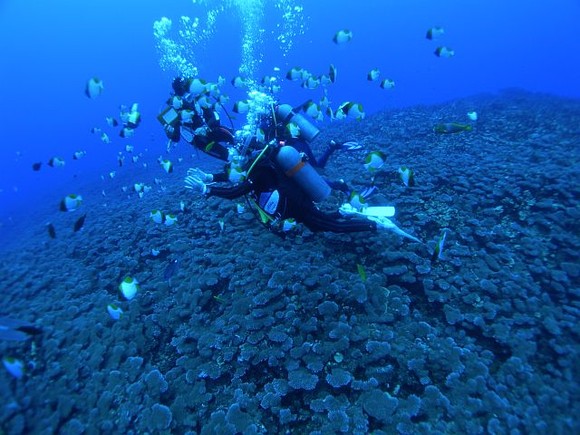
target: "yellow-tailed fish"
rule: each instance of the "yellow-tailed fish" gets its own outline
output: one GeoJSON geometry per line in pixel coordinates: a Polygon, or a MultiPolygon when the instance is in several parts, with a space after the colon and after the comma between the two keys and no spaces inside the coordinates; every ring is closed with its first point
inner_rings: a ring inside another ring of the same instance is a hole
{"type": "Polygon", "coordinates": [[[247,113],[249,110],[249,101],[247,100],[241,100],[237,102],[234,105],[233,111],[240,114],[247,113]]]}
{"type": "Polygon", "coordinates": [[[83,150],[84,151],[77,151],[73,153],[73,159],[75,160],[79,160],[85,156],[86,156],[87,152],[83,150]]]}
{"type": "Polygon", "coordinates": [[[119,320],[123,314],[123,310],[119,307],[112,303],[107,305],[107,310],[110,316],[113,320],[119,320]]]}
{"type": "Polygon", "coordinates": [[[375,172],[383,166],[386,160],[386,156],[383,152],[379,151],[372,151],[366,155],[364,162],[364,167],[371,173],[375,172]]]}
{"type": "Polygon", "coordinates": [[[323,117],[322,111],[321,111],[319,106],[315,103],[311,101],[309,101],[304,105],[303,109],[306,114],[312,118],[318,121],[322,121],[323,117]]]}
{"type": "Polygon", "coordinates": [[[157,209],[150,212],[150,217],[153,222],[157,224],[160,224],[164,222],[165,218],[164,213],[157,209]]]}
{"type": "Polygon", "coordinates": [[[361,211],[366,205],[366,200],[362,195],[357,192],[354,191],[350,193],[349,199],[349,203],[352,207],[358,211],[361,211]]]}
{"type": "Polygon", "coordinates": [[[287,232],[291,231],[296,228],[297,224],[296,220],[292,218],[287,218],[289,219],[284,219],[282,223],[282,230],[283,232],[287,232]]]}
{"type": "Polygon", "coordinates": [[[139,290],[138,281],[130,276],[126,276],[123,280],[119,285],[119,290],[126,300],[130,300],[134,298],[139,290]]]}
{"type": "Polygon", "coordinates": [[[367,73],[367,80],[370,81],[377,81],[380,76],[380,71],[378,68],[374,68],[367,73]]]}
{"type": "Polygon", "coordinates": [[[348,102],[343,104],[340,108],[348,116],[357,120],[365,119],[365,113],[363,107],[363,105],[359,103],[348,102]]]}
{"type": "Polygon", "coordinates": [[[201,79],[196,78],[192,79],[189,85],[189,92],[194,95],[196,96],[205,92],[207,83],[206,81],[202,79],[201,79]]]}
{"type": "Polygon", "coordinates": [[[314,76],[310,76],[301,85],[303,88],[312,90],[317,88],[320,84],[320,79],[314,76]]]}
{"type": "Polygon", "coordinates": [[[443,28],[435,26],[427,30],[426,34],[426,38],[430,40],[433,40],[438,38],[442,36],[445,32],[443,28]]]}
{"type": "Polygon", "coordinates": [[[293,68],[292,68],[287,72],[286,77],[289,80],[296,81],[302,79],[303,69],[299,67],[295,67],[293,68]]]}
{"type": "Polygon", "coordinates": [[[340,30],[334,35],[333,40],[333,42],[340,45],[351,41],[353,36],[352,32],[351,31],[347,29],[342,29],[344,30],[340,30]]]}
{"type": "Polygon", "coordinates": [[[443,231],[436,244],[431,259],[432,262],[435,262],[441,259],[443,253],[445,241],[446,239],[447,231],[443,230],[443,231]]]}
{"type": "Polygon", "coordinates": [[[438,124],[433,127],[433,132],[441,134],[448,134],[459,133],[465,131],[470,131],[474,128],[468,124],[463,124],[455,122],[449,122],[445,123],[438,124]]]}
{"type": "Polygon", "coordinates": [[[61,201],[60,206],[60,210],[68,212],[76,211],[81,205],[83,201],[82,196],[74,194],[69,194],[61,201]]]}
{"type": "Polygon", "coordinates": [[[104,89],[103,83],[98,77],[93,77],[87,81],[85,88],[85,95],[89,98],[93,99],[101,95],[104,89]]]}
{"type": "Polygon", "coordinates": [[[337,70],[336,68],[332,63],[329,68],[329,72],[328,76],[330,80],[331,83],[335,83],[337,75],[337,70]]]}
{"type": "Polygon", "coordinates": [[[395,83],[394,80],[390,79],[385,79],[381,82],[380,87],[383,89],[392,89],[395,87],[395,83]]]}
{"type": "Polygon", "coordinates": [[[161,159],[160,158],[159,163],[163,169],[166,173],[172,173],[173,171],[173,164],[170,160],[166,159],[161,159]]]}
{"type": "Polygon", "coordinates": [[[19,379],[23,377],[25,372],[25,366],[24,362],[19,359],[7,356],[3,357],[2,361],[5,368],[14,378],[19,379]]]}
{"type": "Polygon", "coordinates": [[[294,138],[298,138],[300,135],[300,128],[296,123],[292,122],[291,122],[286,125],[286,130],[289,137],[294,138]]]}
{"type": "Polygon", "coordinates": [[[177,216],[176,216],[172,214],[167,214],[165,217],[165,223],[164,221],[165,226],[170,226],[174,225],[177,221],[178,220],[177,216]]]}
{"type": "Polygon", "coordinates": [[[415,182],[414,181],[414,171],[406,166],[401,166],[398,170],[401,180],[405,186],[410,187],[414,186],[415,182]]]}
{"type": "Polygon", "coordinates": [[[437,57],[450,58],[454,56],[455,54],[454,50],[450,48],[445,46],[440,46],[442,47],[437,47],[434,53],[437,57]]]}
{"type": "Polygon", "coordinates": [[[234,87],[238,88],[242,88],[246,86],[247,86],[247,81],[241,77],[239,76],[237,76],[232,79],[231,83],[234,87]]]}
{"type": "Polygon", "coordinates": [[[48,161],[48,165],[52,167],[64,167],[65,165],[66,164],[64,159],[60,157],[53,157],[48,161]]]}

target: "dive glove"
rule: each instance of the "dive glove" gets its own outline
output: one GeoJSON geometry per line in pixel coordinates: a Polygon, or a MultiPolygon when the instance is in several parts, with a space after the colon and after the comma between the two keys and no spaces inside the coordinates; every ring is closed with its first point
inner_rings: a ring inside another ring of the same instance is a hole
{"type": "Polygon", "coordinates": [[[202,194],[206,194],[208,189],[206,184],[199,178],[195,176],[189,175],[185,178],[185,188],[189,189],[195,192],[198,192],[202,194]]]}
{"type": "Polygon", "coordinates": [[[187,172],[187,175],[192,177],[197,178],[206,183],[212,182],[213,180],[213,175],[211,174],[206,173],[201,170],[197,168],[189,168],[187,172]]]}

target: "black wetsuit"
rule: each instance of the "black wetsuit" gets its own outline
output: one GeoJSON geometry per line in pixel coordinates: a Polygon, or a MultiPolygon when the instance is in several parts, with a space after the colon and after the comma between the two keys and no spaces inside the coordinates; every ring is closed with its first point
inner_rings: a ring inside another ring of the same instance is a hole
{"type": "Polygon", "coordinates": [[[231,187],[209,186],[206,195],[229,199],[235,199],[249,194],[258,205],[263,205],[274,191],[278,192],[279,197],[274,210],[265,210],[269,216],[283,220],[292,218],[308,227],[312,231],[328,231],[338,233],[345,233],[367,231],[377,231],[376,223],[368,220],[356,218],[346,219],[337,212],[333,213],[325,213],[319,210],[305,192],[278,168],[271,158],[265,158],[254,167],[247,180],[237,185],[231,187]]]}

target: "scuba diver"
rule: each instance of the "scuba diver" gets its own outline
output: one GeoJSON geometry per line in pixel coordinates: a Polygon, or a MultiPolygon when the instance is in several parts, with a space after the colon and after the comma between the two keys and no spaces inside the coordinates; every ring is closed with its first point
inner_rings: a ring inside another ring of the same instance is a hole
{"type": "Polygon", "coordinates": [[[182,138],[187,142],[209,155],[230,163],[233,156],[232,147],[238,147],[237,155],[245,158],[250,150],[261,150],[265,144],[274,138],[284,141],[306,155],[313,167],[324,168],[331,154],[338,149],[354,150],[362,148],[358,143],[351,141],[340,143],[332,140],[320,159],[316,159],[309,144],[319,135],[320,130],[307,120],[304,116],[287,104],[271,105],[271,110],[265,110],[260,119],[257,133],[249,137],[242,143],[237,144],[232,130],[221,125],[219,115],[215,109],[215,104],[210,101],[210,96],[205,83],[201,79],[177,77],[172,82],[173,93],[167,102],[167,107],[157,116],[171,144],[177,143],[182,138]]]}
{"type": "Polygon", "coordinates": [[[195,169],[189,171],[185,181],[185,188],[202,194],[207,197],[212,196],[228,199],[234,199],[245,196],[258,211],[261,221],[271,230],[279,233],[289,219],[306,225],[312,232],[325,231],[340,233],[368,231],[374,232],[381,228],[388,229],[412,240],[419,241],[418,239],[399,229],[384,213],[385,209],[389,209],[389,216],[394,215],[394,207],[373,207],[381,211],[375,215],[357,211],[349,207],[341,207],[340,212],[326,213],[319,210],[315,204],[325,199],[330,193],[331,187],[302,156],[295,148],[270,141],[252,163],[247,172],[247,178],[239,184],[227,187],[209,186],[198,176],[195,169]],[[343,215],[363,215],[366,219],[345,219],[343,215]]]}
{"type": "Polygon", "coordinates": [[[235,143],[232,130],[221,125],[219,114],[214,109],[214,105],[210,103],[208,95],[199,91],[200,86],[203,91],[203,83],[200,79],[176,77],[172,82],[173,94],[167,102],[167,107],[159,114],[158,119],[163,126],[166,135],[170,141],[169,144],[176,143],[182,138],[188,143],[207,154],[227,162],[229,155],[229,147],[235,143]]]}
{"type": "Polygon", "coordinates": [[[264,133],[264,142],[266,143],[274,139],[283,140],[285,144],[293,147],[308,158],[309,163],[316,168],[324,168],[330,157],[334,152],[340,149],[351,150],[356,150],[363,147],[354,141],[338,142],[332,140],[320,158],[316,159],[310,145],[320,134],[320,130],[289,104],[278,104],[272,107],[272,116],[263,116],[260,128],[264,133]]]}

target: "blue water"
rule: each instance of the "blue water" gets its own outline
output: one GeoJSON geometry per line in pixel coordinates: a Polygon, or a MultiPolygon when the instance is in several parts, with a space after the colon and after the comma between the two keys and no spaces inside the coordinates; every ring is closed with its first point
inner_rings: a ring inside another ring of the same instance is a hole
{"type": "Polygon", "coordinates": [[[300,433],[572,433],[579,429],[578,340],[580,269],[578,265],[580,174],[580,83],[578,75],[580,5],[579,1],[431,0],[306,1],[294,0],[153,0],[147,1],[5,0],[0,3],[0,293],[0,321],[4,315],[34,323],[44,332],[25,342],[0,341],[0,356],[17,356],[28,364],[27,374],[16,380],[0,365],[0,433],[273,433],[285,431],[300,433]],[[209,82],[226,77],[222,92],[231,98],[225,106],[235,129],[245,125],[245,116],[231,113],[234,102],[247,98],[247,90],[234,88],[229,81],[239,75],[258,81],[265,75],[277,75],[281,89],[275,98],[295,106],[326,94],[334,108],[346,100],[363,104],[365,120],[322,121],[317,154],[329,139],[356,140],[364,150],[335,154],[324,174],[362,189],[372,180],[361,164],[368,151],[379,150],[387,156],[375,205],[396,205],[396,223],[422,241],[417,244],[389,233],[344,235],[303,233],[283,240],[267,232],[249,213],[238,215],[232,202],[197,198],[182,188],[188,166],[218,169],[222,165],[182,143],[167,154],[165,133],[156,119],[170,94],[172,78],[192,71],[209,82]],[[336,83],[310,91],[283,77],[289,69],[300,66],[319,76],[333,64],[338,70],[336,83]],[[119,119],[119,106],[137,103],[143,119],[132,138],[124,139],[104,120],[108,115],[119,119]],[[469,123],[468,111],[480,114],[471,131],[452,135],[435,135],[432,127],[441,122],[469,123]],[[132,301],[122,299],[117,288],[126,275],[136,276],[142,287],[132,301]],[[173,227],[155,226],[148,215],[154,209],[175,213],[179,221],[173,227]],[[60,201],[70,193],[84,196],[81,212],[58,212],[60,201]],[[173,21],[167,37],[174,50],[154,35],[154,24],[164,17],[173,21]],[[397,176],[401,165],[415,169],[416,187],[406,189],[397,176]],[[103,94],[91,100],[83,91],[92,76],[104,81],[103,94]],[[445,253],[437,263],[430,260],[443,229],[448,232],[445,253]],[[112,321],[105,308],[112,302],[126,311],[121,320],[112,321]],[[333,35],[344,28],[352,31],[352,41],[335,45],[333,35]],[[174,161],[175,171],[167,175],[156,162],[159,155],[174,161]],[[443,26],[445,34],[431,42],[424,35],[430,27],[443,26]],[[131,188],[138,181],[153,187],[141,200],[131,188]],[[452,59],[433,55],[439,45],[454,49],[452,59]],[[50,168],[46,162],[58,155],[67,162],[63,168],[50,168]],[[90,130],[97,127],[111,136],[108,145],[90,130]],[[74,222],[86,212],[84,229],[73,233],[74,222]],[[198,27],[184,26],[181,16],[200,19],[198,27]],[[365,79],[373,67],[382,71],[378,82],[365,79]],[[396,81],[394,90],[378,87],[384,77],[396,81]],[[54,224],[56,239],[47,235],[46,223],[54,224]],[[72,153],[83,150],[87,156],[73,161],[72,153]]]}
{"type": "MultiPolygon", "coordinates": [[[[271,73],[274,66],[280,67],[283,73],[293,66],[301,66],[317,74],[325,73],[331,63],[338,67],[338,82],[328,89],[332,101],[360,101],[368,114],[381,109],[447,101],[457,97],[512,87],[572,97],[580,97],[580,84],[576,77],[577,55],[580,51],[576,28],[580,13],[580,4],[572,0],[546,2],[456,1],[356,2],[339,0],[312,4],[288,1],[280,3],[304,7],[300,16],[303,32],[292,29],[293,46],[286,54],[276,39],[280,32],[276,25],[285,23],[279,8],[266,7],[263,17],[256,19],[257,26],[265,29],[262,43],[256,45],[255,53],[263,53],[262,62],[255,71],[256,79],[271,73]],[[396,89],[387,93],[366,80],[366,72],[376,67],[396,82],[396,89]],[[336,30],[350,28],[354,36],[351,42],[341,47],[332,43],[336,30]],[[453,59],[438,58],[432,54],[438,44],[448,45],[457,51],[453,59]],[[439,41],[427,41],[425,31],[432,26],[443,26],[446,33],[439,41]]],[[[0,73],[0,102],[2,109],[0,160],[5,163],[0,178],[1,222],[27,214],[31,203],[56,201],[50,189],[70,183],[73,177],[88,178],[112,165],[120,143],[107,147],[88,132],[93,126],[102,125],[104,116],[115,116],[120,104],[140,103],[144,121],[135,142],[147,143],[152,153],[163,152],[162,133],[154,118],[168,94],[175,69],[161,71],[152,22],[166,16],[173,20],[177,29],[180,15],[199,16],[204,21],[205,11],[221,3],[197,4],[183,0],[169,6],[163,1],[103,1],[89,5],[73,1],[58,0],[48,3],[6,0],[0,6],[2,66],[0,73]],[[90,157],[81,162],[69,162],[64,170],[34,173],[29,169],[34,161],[46,161],[55,155],[70,156],[75,150],[87,148],[90,157]],[[83,93],[85,82],[94,75],[103,79],[106,92],[97,100],[88,100],[83,93]]],[[[200,77],[215,81],[219,73],[229,80],[237,75],[241,60],[241,19],[253,2],[232,1],[218,17],[211,36],[195,54],[200,77]]],[[[305,92],[296,83],[284,82],[281,98],[298,105],[308,98],[319,97],[321,91],[305,92]]],[[[233,102],[244,95],[225,87],[233,102]]]]}

